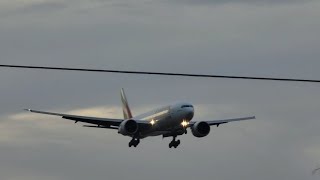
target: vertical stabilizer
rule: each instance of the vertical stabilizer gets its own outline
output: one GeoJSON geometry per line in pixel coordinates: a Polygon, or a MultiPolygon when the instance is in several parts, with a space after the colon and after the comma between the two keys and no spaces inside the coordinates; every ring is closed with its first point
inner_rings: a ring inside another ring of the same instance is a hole
{"type": "Polygon", "coordinates": [[[123,87],[121,90],[121,98],[123,111],[124,119],[130,119],[132,118],[132,114],[130,109],[129,106],[125,93],[123,87]]]}

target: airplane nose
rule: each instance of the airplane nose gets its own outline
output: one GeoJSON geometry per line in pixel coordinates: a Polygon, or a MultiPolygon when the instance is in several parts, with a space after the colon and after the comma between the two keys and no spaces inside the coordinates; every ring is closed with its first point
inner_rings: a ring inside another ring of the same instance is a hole
{"type": "Polygon", "coordinates": [[[194,112],[193,111],[189,111],[186,115],[185,119],[186,118],[188,120],[192,120],[193,116],[194,116],[194,112]]]}

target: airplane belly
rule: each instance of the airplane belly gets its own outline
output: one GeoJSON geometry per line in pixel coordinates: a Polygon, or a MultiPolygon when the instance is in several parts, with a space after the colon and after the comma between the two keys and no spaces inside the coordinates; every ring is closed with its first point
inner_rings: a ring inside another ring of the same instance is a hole
{"type": "Polygon", "coordinates": [[[155,112],[156,116],[151,114],[147,116],[146,120],[154,122],[151,128],[145,130],[140,132],[140,138],[144,138],[150,136],[157,136],[167,134],[175,130],[179,127],[180,127],[183,117],[183,112],[181,111],[168,111],[170,112],[165,114],[161,112],[155,112]]]}
{"type": "Polygon", "coordinates": [[[157,124],[157,130],[166,130],[170,129],[180,123],[174,119],[170,116],[167,117],[158,121],[157,124]]]}
{"type": "Polygon", "coordinates": [[[176,126],[177,122],[173,121],[172,117],[171,116],[167,116],[162,118],[154,121],[156,121],[156,122],[151,129],[148,130],[144,132],[141,132],[141,138],[144,138],[150,136],[157,136],[165,134],[171,131],[172,127],[176,126]]]}

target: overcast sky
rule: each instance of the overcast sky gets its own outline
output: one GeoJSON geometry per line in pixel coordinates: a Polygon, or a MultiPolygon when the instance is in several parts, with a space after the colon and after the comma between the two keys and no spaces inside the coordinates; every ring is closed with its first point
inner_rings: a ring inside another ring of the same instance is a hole
{"type": "MultiPolygon", "coordinates": [[[[120,180],[126,179],[137,180],[149,179],[160,180],[166,179],[181,180],[191,179],[240,180],[308,180],[319,179],[320,175],[311,176],[312,170],[320,167],[320,95],[320,84],[304,83],[294,83],[167,77],[127,75],[6,69],[1,68],[0,76],[0,180],[103,180],[107,179],[120,180]],[[198,139],[189,134],[178,138],[183,142],[178,149],[168,149],[170,140],[159,137],[147,138],[135,149],[127,147],[130,138],[117,135],[117,131],[85,128],[78,124],[58,118],[25,113],[22,109],[27,108],[104,117],[122,118],[119,90],[123,87],[126,91],[134,115],[160,106],[179,101],[186,101],[194,104],[196,110],[194,120],[199,121],[255,115],[257,120],[227,124],[213,130],[207,138],[198,139]]],[[[126,0],[1,0],[0,5],[0,63],[8,64],[101,68],[125,70],[137,70],[230,75],[320,79],[320,34],[320,1],[311,0],[126,0]]]]}

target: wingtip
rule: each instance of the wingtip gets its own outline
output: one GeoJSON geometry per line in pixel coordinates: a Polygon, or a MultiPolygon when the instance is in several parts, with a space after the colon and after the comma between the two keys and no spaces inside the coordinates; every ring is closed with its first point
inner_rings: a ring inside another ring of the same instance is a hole
{"type": "Polygon", "coordinates": [[[33,110],[29,109],[25,109],[23,110],[31,112],[33,110]]]}

